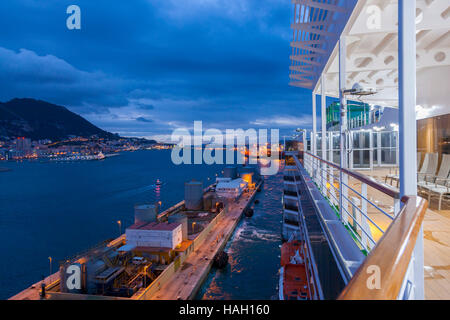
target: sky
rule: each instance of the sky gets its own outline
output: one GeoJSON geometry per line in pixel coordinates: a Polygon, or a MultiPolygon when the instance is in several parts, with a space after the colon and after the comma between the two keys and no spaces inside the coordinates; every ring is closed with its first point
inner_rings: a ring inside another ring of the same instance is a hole
{"type": "Polygon", "coordinates": [[[103,129],[126,136],[154,138],[160,141],[168,141],[173,130],[180,128],[192,128],[195,121],[203,121],[203,128],[231,129],[266,128],[279,128],[281,135],[291,134],[294,128],[311,128],[311,91],[288,86],[289,78],[291,0],[142,0],[114,1],[107,0],[1,0],[0,8],[0,101],[4,102],[14,98],[34,98],[65,106],[103,129]],[[81,30],[70,30],[66,27],[67,7],[74,4],[81,8],[81,30]]]}

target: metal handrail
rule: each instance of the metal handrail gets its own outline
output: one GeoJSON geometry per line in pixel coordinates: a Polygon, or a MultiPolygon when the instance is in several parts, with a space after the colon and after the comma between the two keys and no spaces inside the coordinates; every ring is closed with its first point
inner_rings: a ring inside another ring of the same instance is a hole
{"type": "Polygon", "coordinates": [[[358,244],[365,250],[369,252],[376,243],[369,226],[374,226],[382,235],[386,231],[377,224],[375,220],[370,217],[367,211],[367,207],[369,204],[378,211],[392,221],[394,217],[381,208],[372,201],[368,199],[367,192],[359,192],[352,187],[345,181],[341,181],[341,176],[329,171],[335,169],[359,181],[364,185],[369,186],[376,190],[381,192],[388,196],[392,197],[394,202],[394,208],[399,200],[399,192],[393,188],[379,184],[375,180],[353,171],[341,167],[331,162],[322,159],[308,152],[304,153],[305,168],[314,176],[312,178],[320,185],[320,189],[324,196],[339,203],[339,198],[344,201],[343,205],[338,207],[341,221],[344,225],[348,225],[348,229],[358,244]],[[365,205],[365,209],[354,203],[344,191],[344,188],[353,192],[358,196],[365,205]],[[365,221],[365,225],[346,208],[347,204],[357,211],[365,221]],[[332,177],[333,181],[339,181],[340,189],[336,188],[333,183],[329,183],[329,177],[332,177]],[[360,230],[361,234],[350,226],[349,217],[353,222],[353,226],[360,230]],[[333,192],[326,191],[332,188],[333,192]],[[338,198],[333,194],[338,193],[338,198]],[[367,244],[365,238],[367,238],[368,243],[367,244]]]}
{"type": "MultiPolygon", "coordinates": [[[[368,199],[364,198],[368,203],[381,212],[386,216],[392,220],[394,219],[391,215],[386,212],[377,205],[368,199]]],[[[346,186],[347,188],[351,190],[355,193],[361,197],[365,197],[362,194],[347,184],[343,182],[342,181],[342,185],[346,186]]],[[[339,189],[334,186],[335,185],[330,184],[330,188],[331,186],[335,191],[339,192],[339,189]]],[[[327,174],[332,175],[328,170],[321,168],[320,169],[327,174]]],[[[346,200],[351,202],[351,200],[344,196],[346,199],[346,200]]],[[[357,206],[353,204],[354,203],[351,203],[355,206],[357,206]]],[[[337,200],[335,196],[334,198],[337,200]]],[[[334,178],[338,179],[337,177],[334,178]]]]}
{"type": "Polygon", "coordinates": [[[304,153],[308,155],[325,164],[343,172],[344,173],[364,183],[373,188],[394,198],[400,198],[400,192],[395,189],[386,185],[382,185],[370,178],[357,172],[353,171],[343,168],[338,165],[323,159],[308,152],[304,153]]]}
{"type": "MultiPolygon", "coordinates": [[[[348,195],[340,194],[347,204],[356,209],[373,225],[384,235],[376,242],[347,210],[346,205],[339,208],[342,220],[343,214],[348,215],[374,245],[372,249],[367,247],[369,254],[340,295],[339,299],[387,299],[410,298],[409,284],[414,286],[414,281],[419,281],[413,271],[420,262],[421,241],[419,240],[422,223],[427,207],[427,201],[416,196],[399,198],[399,192],[387,186],[380,184],[375,181],[356,172],[351,171],[309,153],[305,151],[305,168],[313,175],[312,179],[323,186],[330,176],[339,181],[340,186],[339,190],[333,186],[334,190],[344,193],[343,188],[350,190],[360,197],[365,203],[362,209],[351,200],[348,195]],[[367,194],[367,185],[393,198],[395,205],[399,206],[395,216],[391,216],[368,199],[367,194]],[[386,231],[382,231],[380,227],[368,216],[367,209],[368,202],[392,221],[386,231]],[[336,178],[333,172],[328,171],[328,166],[338,170],[360,181],[364,187],[360,193],[350,186],[348,182],[341,181],[340,177],[336,178]],[[374,275],[374,268],[379,270],[380,283],[378,287],[372,287],[368,284],[374,275]],[[417,248],[419,257],[416,259],[415,249],[417,248]],[[400,202],[404,204],[400,210],[400,202]]],[[[364,240],[356,237],[355,241],[357,241],[365,248],[364,240]]],[[[327,188],[323,191],[326,197],[328,193],[327,188]]],[[[354,230],[350,227],[351,232],[356,235],[354,230]]]]}
{"type": "Polygon", "coordinates": [[[428,202],[422,198],[416,197],[404,197],[402,200],[405,204],[399,214],[357,271],[339,297],[340,300],[389,300],[398,299],[403,285],[420,232],[422,223],[427,209],[428,202]],[[378,272],[380,276],[378,287],[372,287],[368,286],[370,279],[374,274],[374,267],[378,268],[378,272]]]}
{"type": "MultiPolygon", "coordinates": [[[[378,206],[368,199],[365,198],[365,202],[366,201],[379,211],[389,218],[389,219],[393,220],[394,219],[393,217],[378,206]]],[[[355,190],[355,189],[344,183],[342,184],[344,185],[355,193],[361,197],[365,197],[360,193],[355,190]]],[[[350,201],[347,197],[346,199],[349,201],[350,201]]]]}

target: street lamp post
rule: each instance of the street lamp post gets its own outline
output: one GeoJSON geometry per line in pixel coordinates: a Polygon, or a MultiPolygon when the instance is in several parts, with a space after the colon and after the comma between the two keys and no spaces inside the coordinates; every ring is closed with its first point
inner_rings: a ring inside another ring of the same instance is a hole
{"type": "Polygon", "coordinates": [[[50,273],[49,273],[51,276],[52,272],[52,257],[50,256],[48,257],[49,263],[49,269],[50,273]]]}
{"type": "Polygon", "coordinates": [[[121,220],[118,220],[117,222],[119,229],[119,237],[122,233],[121,232],[121,224],[122,224],[121,220]]]}
{"type": "Polygon", "coordinates": [[[147,270],[149,266],[147,265],[145,266],[144,267],[144,288],[148,287],[146,285],[147,271],[147,270]]]}

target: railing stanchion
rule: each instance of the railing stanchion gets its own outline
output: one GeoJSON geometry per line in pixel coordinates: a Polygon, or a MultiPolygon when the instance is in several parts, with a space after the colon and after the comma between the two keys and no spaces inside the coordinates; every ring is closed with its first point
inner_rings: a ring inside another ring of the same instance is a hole
{"type": "Polygon", "coordinates": [[[368,208],[367,195],[368,197],[367,190],[367,184],[363,183],[362,184],[361,190],[362,196],[361,198],[362,202],[362,209],[363,215],[361,215],[361,225],[364,230],[362,233],[362,241],[365,247],[366,246],[370,251],[370,249],[372,245],[369,240],[366,234],[371,234],[371,232],[367,217],[368,217],[368,208]]]}
{"type": "Polygon", "coordinates": [[[343,182],[342,193],[343,191],[342,207],[343,221],[346,226],[348,223],[348,214],[349,210],[348,201],[348,196],[349,190],[347,186],[348,186],[349,180],[348,175],[344,173],[342,176],[343,182]]]}
{"type": "Polygon", "coordinates": [[[330,199],[330,203],[339,202],[339,212],[341,221],[348,229],[361,249],[371,253],[360,267],[350,282],[341,294],[340,299],[366,299],[370,297],[388,299],[423,299],[424,294],[423,275],[423,234],[422,223],[428,203],[423,199],[412,196],[406,196],[400,199],[400,193],[386,185],[377,182],[372,179],[306,152],[304,157],[306,170],[311,172],[310,176],[321,188],[322,194],[327,197],[335,192],[339,192],[339,199],[330,199]],[[379,265],[384,278],[382,276],[382,288],[378,291],[374,291],[367,288],[368,267],[379,265]],[[389,196],[394,202],[394,214],[386,212],[379,203],[369,197],[368,187],[389,196]],[[378,215],[369,216],[368,204],[377,212],[392,220],[391,224],[384,226],[378,223],[378,215]],[[361,182],[361,189],[357,190],[354,182],[361,182]],[[372,231],[381,233],[382,237],[374,236],[372,231]],[[339,181],[339,187],[334,187],[334,181],[339,181]],[[338,170],[339,176],[335,175],[333,170],[338,170]],[[351,216],[353,224],[349,224],[351,216]]]}
{"type": "Polygon", "coordinates": [[[401,208],[401,200],[399,198],[395,198],[394,201],[394,214],[395,218],[399,213],[401,208]]]}
{"type": "Polygon", "coordinates": [[[330,189],[330,193],[333,205],[337,205],[336,196],[335,188],[334,183],[334,170],[331,166],[330,173],[330,183],[331,185],[330,189]]]}
{"type": "Polygon", "coordinates": [[[341,221],[343,221],[342,216],[342,209],[343,195],[342,190],[343,192],[343,184],[342,186],[343,175],[342,170],[339,170],[339,213],[341,221]]]}

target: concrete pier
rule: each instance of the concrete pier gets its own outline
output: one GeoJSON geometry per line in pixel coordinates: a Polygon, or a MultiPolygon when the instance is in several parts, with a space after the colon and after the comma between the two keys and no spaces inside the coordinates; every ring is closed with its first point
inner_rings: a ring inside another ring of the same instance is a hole
{"type": "MultiPolygon", "coordinates": [[[[224,248],[240,220],[245,209],[250,206],[257,193],[257,189],[261,186],[261,182],[253,191],[243,194],[239,200],[230,204],[227,211],[220,220],[214,226],[199,245],[186,258],[180,266],[165,283],[160,286],[158,290],[148,294],[143,294],[137,299],[152,300],[189,300],[194,298],[209,273],[213,263],[214,256],[224,248]]],[[[157,278],[154,282],[158,282],[157,278]]]]}

